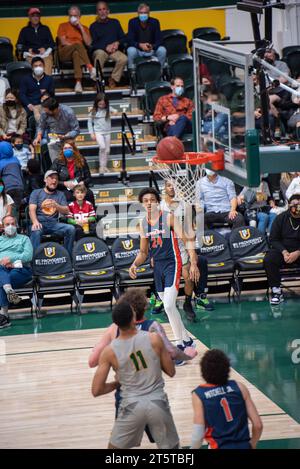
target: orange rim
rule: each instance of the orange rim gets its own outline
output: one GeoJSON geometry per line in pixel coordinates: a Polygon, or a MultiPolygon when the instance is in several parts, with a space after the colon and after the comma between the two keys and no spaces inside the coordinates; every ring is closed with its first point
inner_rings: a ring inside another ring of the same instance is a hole
{"type": "Polygon", "coordinates": [[[152,159],[154,163],[171,165],[176,163],[181,164],[185,164],[187,163],[191,165],[198,165],[213,162],[224,162],[224,151],[219,151],[215,153],[211,152],[185,152],[182,159],[164,160],[159,159],[159,158],[156,154],[152,159]]]}

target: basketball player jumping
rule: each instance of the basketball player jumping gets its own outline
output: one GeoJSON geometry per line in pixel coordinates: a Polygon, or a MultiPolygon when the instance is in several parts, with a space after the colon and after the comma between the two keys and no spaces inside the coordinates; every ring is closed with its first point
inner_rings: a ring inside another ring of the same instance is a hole
{"type": "Polygon", "coordinates": [[[180,222],[172,213],[168,213],[160,210],[160,194],[153,188],[144,188],[139,195],[139,202],[142,203],[147,213],[146,217],[142,220],[140,228],[140,252],[131,266],[129,272],[131,278],[135,279],[137,275],[137,268],[146,261],[150,248],[150,255],[154,264],[154,275],[156,290],[163,302],[165,311],[168,317],[178,347],[183,349],[187,346],[193,345],[193,341],[189,336],[182,322],[180,314],[176,306],[176,302],[178,294],[179,284],[181,276],[182,264],[178,243],[178,238],[181,238],[187,249],[190,260],[190,279],[196,283],[199,281],[200,275],[197,263],[198,262],[197,255],[194,249],[194,240],[188,240],[180,222]]]}
{"type": "Polygon", "coordinates": [[[130,304],[124,301],[117,304],[112,311],[113,322],[119,327],[120,333],[119,337],[115,339],[102,351],[92,385],[92,393],[94,397],[111,392],[121,386],[121,402],[118,415],[113,428],[108,448],[121,449],[127,449],[140,445],[145,426],[149,428],[158,448],[171,449],[179,447],[179,439],[169,406],[167,397],[164,391],[164,381],[162,377],[162,369],[170,378],[176,374],[174,364],[159,335],[145,331],[136,331],[136,319],[130,304]],[[106,382],[111,367],[116,371],[118,381],[106,382]]]}
{"type": "Polygon", "coordinates": [[[262,432],[263,427],[262,422],[248,390],[246,386],[233,380],[229,380],[230,368],[230,363],[228,358],[221,350],[213,349],[206,352],[202,358],[200,365],[202,375],[206,383],[198,386],[192,393],[192,401],[194,413],[194,423],[191,448],[196,449],[201,447],[203,439],[206,439],[211,449],[255,449],[262,432]],[[250,440],[248,424],[248,417],[252,424],[252,436],[250,440]]]}

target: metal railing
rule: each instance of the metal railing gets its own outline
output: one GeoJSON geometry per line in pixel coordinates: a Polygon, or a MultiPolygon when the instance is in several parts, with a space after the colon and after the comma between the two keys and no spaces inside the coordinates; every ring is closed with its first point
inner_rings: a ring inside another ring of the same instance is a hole
{"type": "Polygon", "coordinates": [[[120,181],[125,184],[126,184],[128,180],[126,166],[126,149],[127,147],[131,155],[135,155],[136,151],[136,137],[134,131],[126,113],[123,111],[121,121],[122,143],[122,166],[120,174],[120,181]],[[131,135],[132,141],[131,143],[126,131],[127,127],[131,135]]]}
{"type": "Polygon", "coordinates": [[[99,60],[97,58],[95,66],[96,70],[96,83],[97,93],[105,93],[105,81],[103,73],[99,60]]]}

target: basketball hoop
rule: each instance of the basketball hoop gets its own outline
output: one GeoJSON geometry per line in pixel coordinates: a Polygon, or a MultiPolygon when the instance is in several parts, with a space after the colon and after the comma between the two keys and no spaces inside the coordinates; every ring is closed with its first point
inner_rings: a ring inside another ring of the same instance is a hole
{"type": "Polygon", "coordinates": [[[204,174],[204,165],[207,163],[211,163],[211,168],[214,170],[224,170],[224,151],[219,149],[216,153],[208,152],[185,152],[181,159],[166,160],[160,159],[157,155],[152,158],[152,169],[158,172],[164,180],[172,183],[175,191],[175,197],[177,200],[181,200],[187,204],[194,205],[196,202],[196,183],[204,174]]]}

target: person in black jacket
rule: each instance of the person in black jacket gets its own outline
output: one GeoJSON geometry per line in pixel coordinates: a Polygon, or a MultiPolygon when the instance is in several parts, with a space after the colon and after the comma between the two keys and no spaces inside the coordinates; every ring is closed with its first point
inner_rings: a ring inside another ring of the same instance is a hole
{"type": "Polygon", "coordinates": [[[23,27],[20,32],[17,44],[22,45],[23,55],[26,60],[31,63],[33,57],[37,57],[38,56],[43,58],[45,62],[45,71],[47,75],[51,75],[53,62],[52,54],[55,44],[52,35],[48,26],[41,24],[40,20],[41,14],[40,9],[32,7],[28,11],[29,22],[27,26],[23,27]]]}
{"type": "Polygon", "coordinates": [[[73,140],[65,140],[58,157],[58,158],[53,161],[51,169],[57,172],[59,178],[58,189],[64,192],[68,203],[74,200],[73,189],[78,184],[84,185],[87,189],[86,199],[95,206],[95,201],[93,193],[88,187],[91,180],[91,173],[87,161],[80,153],[73,140]]]}
{"type": "Polygon", "coordinates": [[[282,302],[284,299],[280,286],[281,282],[280,268],[284,267],[300,267],[300,194],[293,194],[289,200],[289,209],[278,215],[273,222],[270,235],[270,241],[272,249],[268,251],[264,259],[264,267],[266,271],[269,285],[272,289],[272,293],[270,301],[271,305],[276,305],[282,302]]]}

